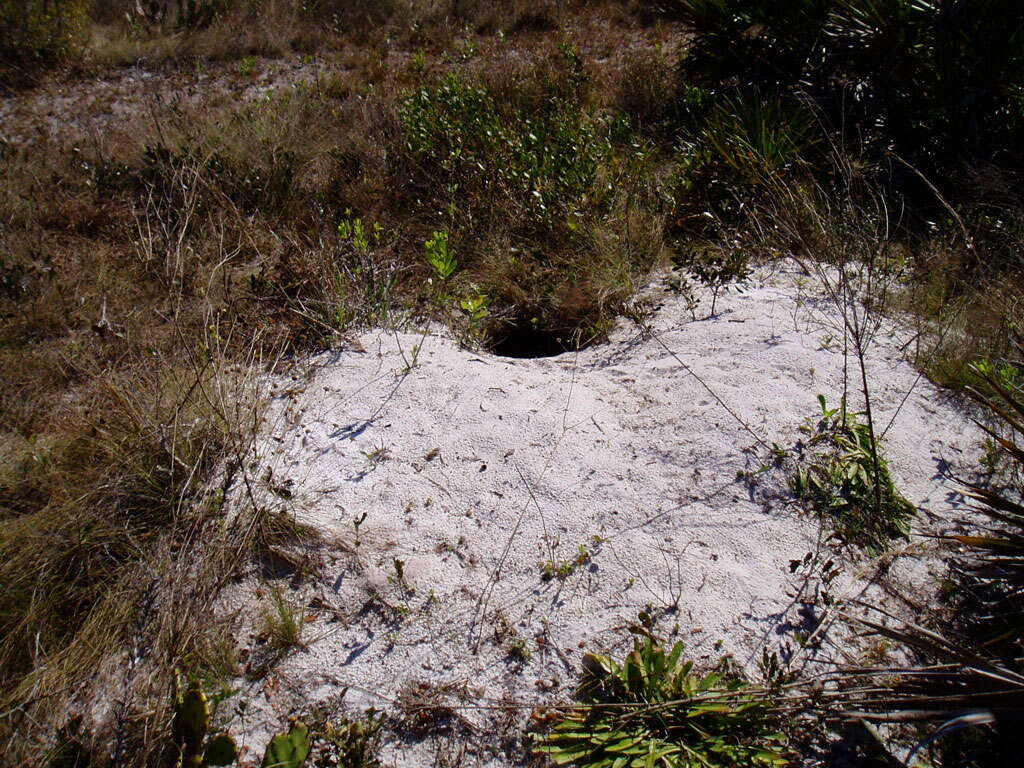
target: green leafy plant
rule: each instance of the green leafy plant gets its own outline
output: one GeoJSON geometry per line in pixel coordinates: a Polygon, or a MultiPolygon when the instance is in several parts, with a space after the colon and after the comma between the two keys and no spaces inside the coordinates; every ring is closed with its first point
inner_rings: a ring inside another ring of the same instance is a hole
{"type": "Polygon", "coordinates": [[[349,242],[359,253],[366,254],[369,250],[372,244],[379,246],[383,229],[376,221],[368,234],[362,218],[358,217],[352,217],[351,209],[346,209],[346,217],[338,226],[338,231],[341,238],[349,242]]]}
{"type": "Polygon", "coordinates": [[[529,662],[532,656],[530,649],[526,642],[523,638],[517,637],[510,642],[508,649],[508,657],[519,663],[524,664],[529,662]]]}
{"type": "Polygon", "coordinates": [[[243,59],[239,66],[239,73],[241,77],[246,78],[250,77],[254,72],[256,64],[256,60],[254,56],[250,55],[243,59]]]}
{"type": "Polygon", "coordinates": [[[409,71],[417,75],[421,75],[425,70],[426,66],[426,53],[425,49],[421,47],[413,56],[409,65],[409,71]]]}
{"type": "Polygon", "coordinates": [[[344,218],[338,225],[339,244],[337,263],[338,270],[336,279],[338,303],[336,310],[337,325],[342,326],[353,319],[372,325],[388,318],[398,271],[396,261],[388,254],[389,244],[384,227],[377,220],[368,226],[361,217],[353,215],[351,209],[346,209],[344,218]]]}
{"type": "Polygon", "coordinates": [[[529,219],[551,224],[559,213],[582,206],[595,181],[600,163],[612,154],[606,125],[588,117],[577,106],[564,99],[553,99],[543,110],[530,112],[521,108],[502,109],[487,86],[470,83],[451,75],[436,87],[416,90],[407,95],[400,109],[405,138],[405,150],[414,162],[413,169],[424,183],[438,188],[438,182],[457,184],[463,200],[473,204],[487,221],[493,216],[496,200],[511,202],[529,219]]]}
{"type": "Polygon", "coordinates": [[[555,764],[615,768],[630,766],[662,766],[666,768],[750,768],[785,765],[789,762],[785,736],[778,731],[770,700],[763,692],[749,687],[739,676],[727,672],[725,659],[716,670],[705,675],[695,674],[693,661],[682,661],[683,644],[677,643],[669,653],[650,635],[634,640],[634,648],[621,664],[604,655],[588,654],[583,659],[584,678],[576,694],[583,704],[560,713],[560,721],[541,739],[535,751],[549,757],[555,764]]]}
{"type": "Polygon", "coordinates": [[[824,449],[810,462],[798,468],[793,479],[793,489],[797,496],[806,500],[814,511],[829,520],[838,539],[875,551],[884,549],[891,538],[907,536],[909,522],[917,514],[914,505],[897,492],[880,449],[875,444],[868,424],[861,420],[861,414],[847,412],[845,399],[839,409],[828,409],[824,395],[818,395],[822,417],[808,443],[810,447],[820,446],[824,449]]]}
{"type": "Polygon", "coordinates": [[[541,579],[546,581],[556,578],[563,580],[570,576],[580,567],[591,561],[591,553],[584,544],[580,544],[576,555],[573,559],[549,560],[541,562],[541,579]]]}
{"type": "Polygon", "coordinates": [[[577,568],[573,561],[565,560],[558,561],[550,560],[541,562],[540,568],[542,580],[548,581],[555,578],[564,580],[573,574],[577,568]]]}
{"type": "Polygon", "coordinates": [[[180,673],[176,672],[174,679],[172,732],[168,755],[168,763],[179,768],[205,768],[209,766],[228,766],[237,759],[237,749],[234,741],[227,733],[209,734],[210,711],[206,697],[197,681],[192,681],[183,691],[180,673]]]}
{"type": "Polygon", "coordinates": [[[458,261],[454,253],[449,247],[449,234],[445,231],[435,231],[432,237],[425,242],[426,257],[439,279],[445,281],[452,276],[458,267],[458,261]]]}
{"type": "Polygon", "coordinates": [[[485,335],[483,324],[489,314],[490,298],[487,293],[479,292],[467,296],[460,301],[460,308],[466,316],[469,326],[469,333],[472,338],[479,339],[485,335]]]}
{"type": "Polygon", "coordinates": [[[471,325],[477,325],[486,318],[490,301],[488,296],[483,293],[478,293],[474,295],[468,296],[460,301],[460,307],[470,320],[471,325]]]}

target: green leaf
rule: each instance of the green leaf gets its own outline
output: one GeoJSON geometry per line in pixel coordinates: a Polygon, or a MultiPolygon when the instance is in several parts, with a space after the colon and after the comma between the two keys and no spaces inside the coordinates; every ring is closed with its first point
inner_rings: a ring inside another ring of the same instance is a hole
{"type": "Polygon", "coordinates": [[[615,744],[606,746],[605,749],[610,752],[623,752],[631,748],[640,743],[642,739],[638,737],[628,737],[622,739],[615,744]]]}
{"type": "Polygon", "coordinates": [[[679,640],[674,646],[666,662],[666,669],[669,673],[675,670],[684,649],[683,643],[679,640]]]}

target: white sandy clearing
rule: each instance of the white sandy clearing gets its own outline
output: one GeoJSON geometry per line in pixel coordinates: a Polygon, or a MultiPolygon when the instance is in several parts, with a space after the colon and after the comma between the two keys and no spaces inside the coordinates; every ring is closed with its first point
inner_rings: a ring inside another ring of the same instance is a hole
{"type": "MultiPolygon", "coordinates": [[[[346,706],[394,710],[393,701],[410,683],[425,682],[458,711],[457,727],[422,740],[389,735],[385,764],[430,766],[461,744],[459,764],[505,765],[517,759],[501,751],[502,712],[479,707],[500,702],[547,703],[570,698],[583,649],[621,652],[630,642],[627,628],[648,605],[657,620],[656,633],[684,639],[690,656],[711,662],[726,652],[753,671],[762,647],[794,649],[793,633],[808,611],[795,596],[803,581],[788,565],[814,549],[819,527],[790,501],[784,470],[763,473],[753,484],[737,478],[764,465],[771,442],[792,449],[817,413],[819,392],[836,404],[842,391],[843,356],[827,303],[802,296],[795,269],[759,270],[745,292],[720,298],[717,317],[693,322],[682,300],[669,294],[651,322],[652,336],[625,322],[608,344],[549,359],[511,360],[468,351],[443,335],[365,333],[356,346],[310,360],[307,374],[281,382],[261,449],[261,463],[273,468],[272,484],[291,488],[290,512],[342,546],[328,546],[326,567],[298,591],[310,617],[299,646],[256,681],[238,681],[247,712],[233,723],[254,756],[287,715],[335,705],[347,685],[346,706]],[[584,547],[587,557],[565,579],[542,580],[542,563],[573,562],[584,547]],[[508,655],[517,641],[530,651],[525,663],[508,655]],[[404,562],[405,589],[396,579],[395,558],[404,562]],[[421,340],[418,359],[406,373],[406,361],[421,340]],[[354,519],[366,513],[354,548],[354,519]],[[680,361],[706,382],[713,396],[680,361]]],[[[922,508],[948,515],[957,493],[943,466],[970,466],[979,435],[967,419],[903,359],[893,338],[879,339],[869,364],[877,422],[884,427],[903,404],[883,442],[899,489],[922,508]]],[[[942,564],[933,556],[906,559],[888,576],[925,601],[942,564]]],[[[264,605],[254,581],[239,587],[232,605],[264,605]]],[[[861,560],[848,562],[835,592],[856,588],[861,560]]],[[[241,643],[261,654],[258,623],[241,643]]],[[[934,530],[943,520],[922,517],[918,529],[934,530]]]]}

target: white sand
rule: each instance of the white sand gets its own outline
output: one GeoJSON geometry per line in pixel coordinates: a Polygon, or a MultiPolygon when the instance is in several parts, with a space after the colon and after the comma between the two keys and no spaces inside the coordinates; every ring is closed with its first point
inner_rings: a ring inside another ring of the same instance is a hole
{"type": "MultiPolygon", "coordinates": [[[[679,361],[684,361],[763,441],[791,449],[802,436],[799,428],[818,415],[818,393],[837,404],[842,390],[842,354],[826,303],[801,297],[795,270],[758,271],[746,292],[719,298],[717,318],[692,321],[681,299],[670,295],[652,321],[653,337],[624,322],[608,344],[549,359],[511,360],[468,351],[440,333],[427,336],[408,375],[399,342],[408,360],[419,334],[363,333],[359,351],[349,348],[311,360],[308,377],[284,380],[260,449],[276,484],[291,482],[290,512],[351,549],[356,517],[366,513],[355,554],[330,546],[326,568],[297,592],[310,609],[301,647],[290,652],[258,682],[240,681],[238,699],[248,701],[246,715],[234,722],[254,756],[287,715],[336,704],[342,686],[351,686],[345,705],[390,709],[393,698],[412,681],[454,685],[446,699],[471,705],[458,711],[470,736],[435,735],[419,741],[389,736],[385,764],[430,766],[468,742],[500,745],[500,712],[472,707],[512,699],[521,704],[568,699],[577,678],[582,649],[623,651],[640,609],[653,607],[659,635],[684,639],[690,656],[711,661],[728,652],[753,672],[762,647],[794,647],[793,630],[800,622],[799,575],[790,575],[789,562],[814,549],[819,527],[791,502],[784,471],[765,472],[752,486],[736,477],[761,468],[768,452],[679,361]],[[590,556],[565,579],[542,580],[541,563],[575,560],[582,546],[590,556]],[[526,663],[508,657],[516,636],[531,652],[526,663]],[[394,559],[404,560],[405,589],[396,581],[394,559]]],[[[937,513],[948,512],[956,487],[940,470],[943,461],[969,467],[979,434],[964,416],[904,361],[893,339],[879,339],[869,364],[877,422],[884,427],[913,387],[883,442],[898,486],[914,502],[937,513]]],[[[907,560],[896,575],[925,600],[937,559],[907,560]]],[[[455,763],[505,765],[514,758],[472,749],[455,763]]],[[[234,600],[257,606],[256,581],[241,587],[234,600]]],[[[834,591],[856,584],[857,562],[850,562],[834,591]]],[[[238,642],[259,652],[255,628],[238,642]]],[[[917,527],[930,531],[942,522],[923,517],[917,527]]]]}

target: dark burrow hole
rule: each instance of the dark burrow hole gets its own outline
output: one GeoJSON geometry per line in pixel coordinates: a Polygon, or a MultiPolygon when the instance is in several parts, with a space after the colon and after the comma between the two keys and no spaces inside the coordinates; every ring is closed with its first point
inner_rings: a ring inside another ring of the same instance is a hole
{"type": "Polygon", "coordinates": [[[577,350],[580,346],[576,340],[577,334],[571,331],[554,330],[536,327],[526,321],[502,327],[494,331],[489,351],[498,356],[523,359],[550,357],[577,350]]]}

